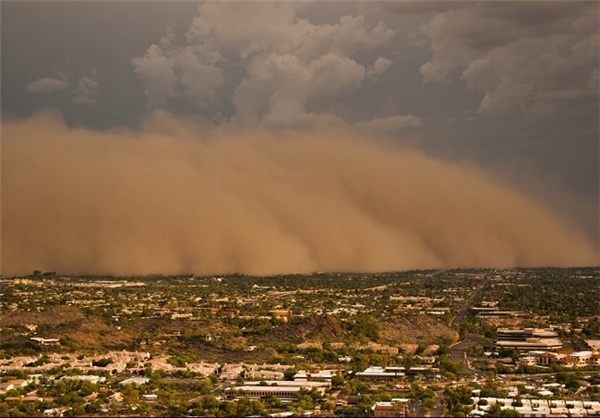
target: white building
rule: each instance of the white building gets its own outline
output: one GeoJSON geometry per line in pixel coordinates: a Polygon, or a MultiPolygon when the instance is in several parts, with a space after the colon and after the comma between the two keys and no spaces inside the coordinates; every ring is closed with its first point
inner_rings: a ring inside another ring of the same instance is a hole
{"type": "Polygon", "coordinates": [[[322,395],[324,394],[327,386],[313,384],[324,383],[326,382],[303,382],[304,386],[299,384],[294,385],[293,382],[274,382],[277,383],[282,383],[282,385],[270,386],[268,385],[250,384],[234,387],[229,387],[224,390],[225,394],[228,398],[232,398],[242,396],[248,396],[252,399],[262,399],[274,396],[285,402],[293,400],[298,393],[303,389],[309,391],[314,389],[322,395]],[[309,383],[314,383],[310,385],[309,383]]]}
{"type": "Polygon", "coordinates": [[[119,385],[124,386],[133,384],[134,385],[140,385],[148,383],[150,379],[146,377],[132,377],[127,379],[120,382],[119,381],[119,385]]]}
{"type": "Polygon", "coordinates": [[[76,375],[74,376],[63,376],[58,380],[83,380],[88,381],[95,384],[104,382],[106,381],[106,377],[102,376],[92,375],[76,375]]]}

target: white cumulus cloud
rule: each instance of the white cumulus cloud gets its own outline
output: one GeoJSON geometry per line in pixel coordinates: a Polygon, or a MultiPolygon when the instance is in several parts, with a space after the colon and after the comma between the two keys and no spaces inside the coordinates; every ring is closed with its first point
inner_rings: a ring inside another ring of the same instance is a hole
{"type": "Polygon", "coordinates": [[[367,75],[368,77],[372,77],[385,73],[390,66],[392,65],[392,61],[384,57],[379,57],[374,63],[367,71],[367,75]]]}
{"type": "Polygon", "coordinates": [[[78,87],[74,91],[73,101],[83,104],[93,104],[97,103],[96,96],[98,92],[99,86],[98,82],[87,76],[83,76],[79,78],[78,87]]]}
{"type": "Polygon", "coordinates": [[[54,78],[42,78],[31,82],[26,85],[25,88],[29,93],[40,94],[51,94],[63,90],[68,89],[70,85],[67,81],[54,78]]]}
{"type": "Polygon", "coordinates": [[[171,31],[156,45],[152,45],[143,57],[133,58],[135,71],[144,84],[149,107],[168,107],[168,98],[185,97],[192,100],[197,106],[206,107],[217,102],[219,90],[225,83],[224,68],[235,69],[240,75],[231,87],[231,92],[226,99],[233,107],[233,121],[243,124],[256,124],[283,125],[296,124],[312,116],[306,109],[310,102],[330,98],[335,98],[361,87],[366,76],[380,74],[392,63],[382,56],[368,69],[354,55],[359,51],[385,45],[396,33],[381,23],[369,27],[363,16],[342,16],[336,24],[316,24],[296,16],[301,3],[270,3],[209,2],[199,6],[199,14],[192,22],[185,36],[185,44],[177,45],[171,31]]]}

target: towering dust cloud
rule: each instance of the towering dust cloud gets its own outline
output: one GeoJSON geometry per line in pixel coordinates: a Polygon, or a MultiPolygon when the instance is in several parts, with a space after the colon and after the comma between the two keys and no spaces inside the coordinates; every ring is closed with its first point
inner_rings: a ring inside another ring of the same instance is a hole
{"type": "Polygon", "coordinates": [[[67,274],[101,274],[126,275],[193,273],[200,274],[237,272],[260,275],[295,272],[332,271],[381,271],[422,268],[597,265],[596,249],[577,230],[542,205],[496,182],[475,167],[434,160],[414,151],[405,150],[349,133],[348,129],[318,128],[310,130],[234,130],[207,128],[156,114],[140,132],[126,131],[97,132],[67,127],[58,118],[45,114],[23,121],[2,122],[2,275],[29,274],[33,269],[52,270],[67,274]]]}

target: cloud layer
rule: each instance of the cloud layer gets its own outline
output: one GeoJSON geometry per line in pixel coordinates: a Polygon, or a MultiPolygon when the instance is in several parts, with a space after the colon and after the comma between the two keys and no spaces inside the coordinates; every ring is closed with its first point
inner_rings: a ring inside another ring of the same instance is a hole
{"type": "Polygon", "coordinates": [[[51,94],[63,90],[68,89],[70,86],[67,81],[54,78],[44,78],[38,79],[29,83],[25,87],[26,91],[30,93],[39,94],[51,94]]]}
{"type": "Polygon", "coordinates": [[[561,266],[598,264],[597,251],[577,230],[539,204],[495,181],[476,167],[433,160],[421,154],[362,137],[343,127],[320,126],[307,130],[218,129],[154,113],[141,131],[98,132],[67,127],[55,116],[44,114],[25,121],[2,122],[2,275],[28,274],[35,269],[53,270],[66,274],[230,273],[264,274],[322,271],[370,271],[478,266],[561,266]]]}
{"type": "MultiPolygon", "coordinates": [[[[599,58],[598,4],[593,2],[430,2],[420,11],[442,11],[421,27],[418,33],[429,39],[433,55],[432,60],[422,65],[420,71],[425,81],[445,81],[454,69],[459,69],[468,88],[484,93],[477,111],[481,115],[501,116],[517,112],[530,116],[545,116],[567,111],[578,113],[584,111],[597,121],[597,111],[599,80],[598,62],[599,58]]],[[[418,11],[419,7],[407,3],[388,6],[402,13],[418,11]]]]}

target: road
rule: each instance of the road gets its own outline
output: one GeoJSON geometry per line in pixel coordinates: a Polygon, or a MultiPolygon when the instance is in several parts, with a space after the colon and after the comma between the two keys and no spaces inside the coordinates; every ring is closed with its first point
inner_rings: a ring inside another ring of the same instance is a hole
{"type": "Polygon", "coordinates": [[[444,413],[444,408],[441,402],[443,395],[443,391],[437,391],[435,392],[436,394],[434,400],[435,404],[429,412],[428,416],[433,417],[442,417],[444,413]]]}
{"type": "MultiPolygon", "coordinates": [[[[463,340],[450,347],[449,356],[450,360],[461,365],[465,370],[474,371],[470,366],[465,350],[471,345],[477,342],[482,337],[476,334],[467,334],[463,340]]],[[[451,326],[458,325],[466,318],[469,307],[473,301],[481,291],[490,278],[487,277],[464,304],[451,321],[451,326]]],[[[434,405],[427,415],[431,417],[442,417],[444,412],[444,407],[441,402],[443,394],[443,391],[436,391],[436,395],[434,399],[434,405]]]]}
{"type": "Polygon", "coordinates": [[[467,358],[466,351],[467,348],[481,339],[481,336],[477,334],[467,334],[465,339],[450,347],[449,356],[450,360],[461,365],[465,370],[474,371],[470,366],[467,358]]]}
{"type": "Polygon", "coordinates": [[[468,308],[475,298],[481,291],[490,279],[491,276],[484,279],[480,286],[476,289],[469,299],[465,302],[461,308],[454,317],[451,322],[451,326],[455,325],[455,324],[459,325],[465,318],[468,312],[468,308]]]}
{"type": "MultiPolygon", "coordinates": [[[[471,345],[477,342],[481,337],[476,334],[468,334],[465,339],[450,347],[449,359],[461,365],[466,370],[473,371],[469,364],[465,350],[471,345]]],[[[466,318],[469,307],[473,301],[479,294],[490,279],[491,276],[486,278],[463,305],[451,321],[451,326],[458,325],[466,318]]]]}

